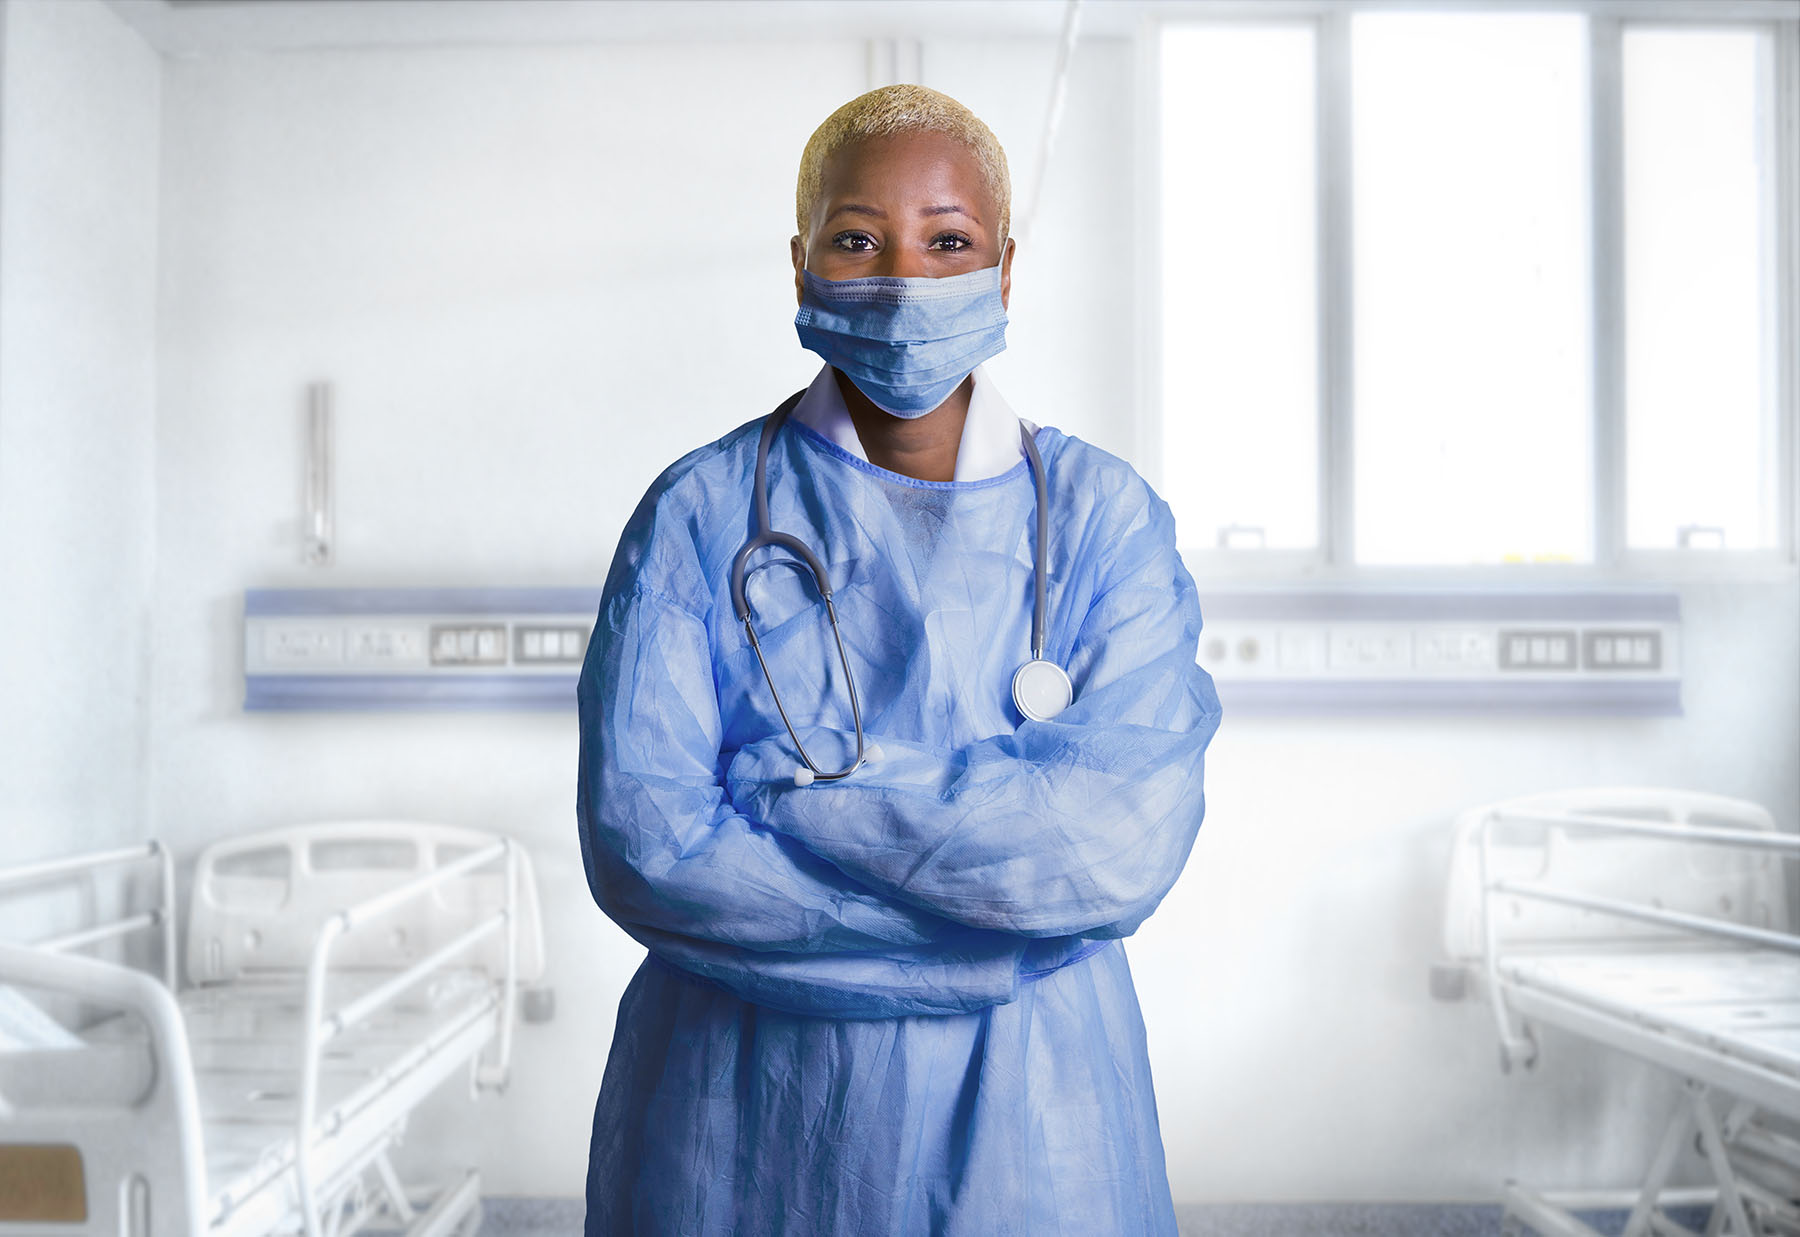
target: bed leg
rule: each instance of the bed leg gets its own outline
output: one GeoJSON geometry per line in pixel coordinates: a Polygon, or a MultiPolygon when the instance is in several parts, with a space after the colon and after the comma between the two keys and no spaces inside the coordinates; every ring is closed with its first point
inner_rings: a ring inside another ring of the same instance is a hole
{"type": "Polygon", "coordinates": [[[1553,1237],[1603,1237],[1599,1232],[1517,1182],[1507,1181],[1503,1191],[1503,1231],[1517,1232],[1520,1219],[1536,1232],[1553,1237]]]}
{"type": "Polygon", "coordinates": [[[460,1180],[445,1189],[427,1210],[406,1229],[406,1237],[448,1237],[459,1232],[459,1225],[467,1218],[478,1217],[480,1208],[480,1177],[478,1171],[471,1169],[460,1180]]]}
{"type": "Polygon", "coordinates": [[[1685,1099],[1671,1119],[1656,1153],[1638,1199],[1622,1231],[1622,1237],[1643,1237],[1650,1232],[1652,1215],[1658,1205],[1669,1175],[1693,1128],[1695,1117],[1694,1105],[1685,1099]]]}
{"type": "Polygon", "coordinates": [[[1689,1079],[1685,1085],[1691,1094],[1696,1122],[1699,1126],[1701,1146],[1718,1182],[1720,1194],[1718,1207],[1723,1209],[1729,1221],[1729,1231],[1736,1237],[1755,1237],[1756,1230],[1751,1228],[1734,1171],[1726,1153],[1717,1118],[1707,1098],[1707,1087],[1689,1079]]]}
{"type": "Polygon", "coordinates": [[[390,1208],[401,1223],[411,1223],[418,1214],[411,1204],[387,1154],[384,1150],[374,1159],[373,1164],[390,1208]]]}

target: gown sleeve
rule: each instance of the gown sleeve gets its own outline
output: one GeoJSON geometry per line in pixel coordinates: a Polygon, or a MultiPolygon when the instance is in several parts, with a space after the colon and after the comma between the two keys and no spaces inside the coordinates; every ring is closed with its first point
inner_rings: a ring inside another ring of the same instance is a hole
{"type": "Polygon", "coordinates": [[[577,689],[582,728],[577,800],[582,848],[592,891],[602,908],[629,930],[636,927],[767,951],[812,952],[925,944],[950,927],[939,918],[863,889],[794,839],[760,827],[727,802],[716,773],[720,730],[704,624],[672,602],[640,588],[613,600],[602,612],[577,689]]]}
{"type": "Polygon", "coordinates": [[[1086,546],[1111,560],[1066,663],[1076,691],[1073,704],[1051,722],[1023,721],[1016,730],[949,751],[878,734],[883,760],[843,782],[794,788],[783,736],[741,748],[728,771],[727,786],[736,805],[863,884],[899,902],[968,926],[1029,937],[1121,937],[1132,933],[1174,885],[1203,820],[1203,754],[1219,723],[1220,707],[1211,677],[1195,663],[1202,620],[1193,582],[1176,553],[1173,523],[1165,503],[1142,487],[1089,528],[1086,546]]]}
{"type": "Polygon", "coordinates": [[[1020,941],[948,922],[924,909],[874,893],[794,839],[766,829],[727,800],[719,773],[721,731],[706,624],[689,603],[678,600],[698,569],[681,530],[656,529],[652,490],[622,541],[579,681],[580,743],[577,812],[582,855],[591,890],[603,910],[664,963],[715,982],[747,1000],[793,1012],[839,1017],[956,1013],[1009,1000],[1016,994],[1020,941]]]}

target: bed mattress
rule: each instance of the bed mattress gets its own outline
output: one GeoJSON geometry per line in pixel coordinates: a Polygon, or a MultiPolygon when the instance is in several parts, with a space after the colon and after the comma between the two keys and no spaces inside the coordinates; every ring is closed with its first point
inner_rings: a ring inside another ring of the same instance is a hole
{"type": "MultiPolygon", "coordinates": [[[[1779,1087],[1784,1080],[1794,1096],[1800,1098],[1800,956],[1766,949],[1692,948],[1514,954],[1502,956],[1497,968],[1518,994],[1541,991],[1610,1016],[1625,1028],[1652,1035],[1672,1046],[1688,1045],[1754,1067],[1763,1081],[1779,1087]]],[[[1633,1049],[1636,1045],[1622,1040],[1618,1046],[1633,1049]]]]}

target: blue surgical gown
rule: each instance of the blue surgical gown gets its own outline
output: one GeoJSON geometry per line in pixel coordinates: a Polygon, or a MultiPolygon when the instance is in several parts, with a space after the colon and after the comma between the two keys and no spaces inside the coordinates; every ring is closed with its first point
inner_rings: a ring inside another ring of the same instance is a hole
{"type": "MultiPolygon", "coordinates": [[[[597,903],[650,953],[623,996],[594,1121],[588,1184],[588,1234],[1175,1234],[1141,1016],[1122,945],[1177,880],[1203,817],[1203,754],[1221,715],[1212,680],[1194,661],[1202,617],[1166,506],[1125,462],[1049,427],[1036,432],[1049,486],[1047,657],[1068,669],[1075,702],[1053,721],[1022,720],[1010,698],[1012,672],[1030,655],[1035,490],[1026,463],[984,481],[932,483],[878,469],[790,419],[772,443],[767,472],[772,527],[800,536],[826,564],[867,731],[883,757],[843,782],[795,787],[796,753],[730,599],[729,566],[750,531],[758,420],[684,457],[654,482],[621,537],[580,681],[579,831],[586,871],[597,903]]],[[[751,573],[747,589],[765,654],[790,715],[821,767],[840,768],[853,749],[849,703],[829,625],[808,578],[772,550],[751,573]]]]}

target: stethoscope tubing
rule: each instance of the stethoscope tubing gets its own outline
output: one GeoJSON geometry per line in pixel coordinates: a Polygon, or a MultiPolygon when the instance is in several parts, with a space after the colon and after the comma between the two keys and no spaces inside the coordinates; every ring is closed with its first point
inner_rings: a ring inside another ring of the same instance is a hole
{"type": "Polygon", "coordinates": [[[1033,660],[1042,660],[1046,639],[1047,584],[1047,549],[1049,532],[1048,495],[1043,464],[1033,435],[1022,422],[1020,428],[1021,441],[1034,481],[1036,514],[1036,543],[1034,547],[1034,603],[1031,651],[1033,660]]]}
{"type": "MultiPolygon", "coordinates": [[[[733,560],[730,582],[734,611],[759,662],[781,718],[812,781],[836,781],[849,777],[865,764],[869,751],[861,721],[859,698],[836,612],[828,574],[822,562],[799,537],[772,529],[766,477],[768,455],[775,436],[806,392],[801,391],[788,398],[764,420],[756,453],[753,488],[753,529],[733,560]],[[849,765],[835,772],[821,769],[806,750],[782,700],[755,629],[746,591],[747,562],[754,552],[774,545],[792,552],[812,575],[818,595],[824,601],[850,699],[857,753],[849,765]]],[[[1042,662],[1046,638],[1047,591],[1048,493],[1042,459],[1030,430],[1021,422],[1019,435],[1035,488],[1034,604],[1031,643],[1032,663],[1042,662]]]]}
{"type": "Polygon", "coordinates": [[[835,781],[847,778],[865,763],[865,737],[861,722],[858,694],[832,601],[828,595],[825,600],[830,624],[844,673],[850,699],[857,748],[854,760],[843,769],[835,772],[823,772],[807,752],[783,704],[751,620],[745,617],[743,624],[753,650],[768,683],[779,714],[805,766],[817,781],[835,781]]]}

